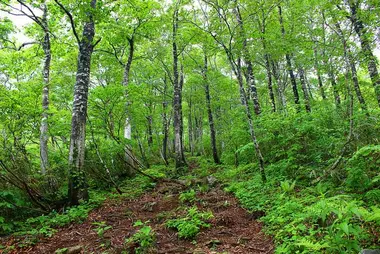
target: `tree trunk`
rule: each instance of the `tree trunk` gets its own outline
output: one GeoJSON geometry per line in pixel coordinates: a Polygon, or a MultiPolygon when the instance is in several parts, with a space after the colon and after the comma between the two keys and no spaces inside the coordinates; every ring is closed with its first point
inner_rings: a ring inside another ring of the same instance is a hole
{"type": "Polygon", "coordinates": [[[150,165],[148,159],[147,159],[145,151],[142,143],[140,137],[139,132],[140,131],[136,130],[136,135],[135,137],[138,142],[139,149],[140,151],[141,157],[143,160],[146,167],[146,168],[150,168],[150,165]]]}
{"type": "Polygon", "coordinates": [[[327,65],[329,70],[328,71],[328,75],[333,91],[336,107],[340,107],[341,101],[339,92],[337,88],[337,84],[336,82],[334,73],[331,64],[324,63],[327,65]]]}
{"type": "Polygon", "coordinates": [[[207,75],[208,65],[207,56],[205,53],[204,60],[204,64],[203,73],[202,71],[204,81],[205,93],[207,109],[209,124],[210,128],[210,132],[211,144],[214,162],[217,164],[220,164],[220,160],[218,156],[217,150],[216,139],[216,135],[213,117],[211,106],[210,92],[209,89],[209,83],[207,75]]]}
{"type": "Polygon", "coordinates": [[[191,156],[194,156],[194,142],[193,131],[192,114],[192,101],[191,96],[188,102],[189,109],[188,124],[188,131],[189,145],[189,149],[191,153],[191,156]]]}
{"type": "Polygon", "coordinates": [[[178,9],[175,9],[173,16],[173,38],[172,47],[173,58],[174,94],[173,102],[174,120],[174,129],[175,139],[174,143],[175,149],[175,165],[176,169],[184,168],[187,164],[184,158],[183,144],[182,135],[183,131],[182,120],[182,89],[179,76],[178,65],[178,58],[179,54],[178,54],[176,38],[177,37],[178,21],[178,9]]]}
{"type": "Polygon", "coordinates": [[[263,47],[265,63],[266,71],[267,72],[268,84],[269,97],[271,102],[272,112],[276,112],[276,105],[275,100],[272,83],[272,75],[271,71],[270,58],[268,53],[267,52],[266,41],[264,35],[265,37],[265,22],[263,19],[263,23],[261,29],[261,40],[263,47]]]}
{"type": "MultiPolygon", "coordinates": [[[[126,161],[127,173],[130,176],[134,175],[135,171],[134,170],[137,166],[136,159],[133,154],[132,148],[129,143],[132,137],[132,133],[131,122],[129,112],[129,107],[130,103],[129,101],[128,94],[127,92],[125,93],[126,103],[125,108],[126,116],[124,128],[124,137],[127,141],[127,145],[124,147],[125,153],[124,151],[126,161]]],[[[123,77],[122,85],[127,88],[129,84],[130,72],[134,54],[134,37],[132,36],[131,38],[127,38],[129,46],[129,52],[127,62],[125,65],[123,77]]]]}
{"type": "Polygon", "coordinates": [[[252,117],[250,110],[249,105],[246,98],[246,94],[244,88],[241,69],[241,61],[242,60],[238,59],[238,63],[235,72],[237,75],[240,91],[241,100],[246,111],[246,115],[248,120],[250,134],[255,150],[257,158],[258,158],[260,171],[263,183],[264,182],[266,182],[266,176],[264,166],[264,159],[256,136],[254,127],[252,117]]]}
{"type": "Polygon", "coordinates": [[[272,112],[276,112],[276,106],[274,92],[273,93],[272,77],[270,64],[269,55],[267,54],[265,54],[265,61],[267,74],[268,82],[268,86],[270,101],[271,99],[272,112]]]}
{"type": "Polygon", "coordinates": [[[321,95],[321,96],[324,101],[326,98],[326,97],[323,85],[322,79],[318,62],[318,52],[316,46],[314,48],[314,59],[315,57],[314,64],[314,68],[316,69],[318,81],[318,85],[321,95]]]}
{"type": "Polygon", "coordinates": [[[237,21],[239,25],[240,29],[240,32],[243,39],[243,49],[244,55],[243,59],[247,66],[247,70],[246,81],[250,90],[251,96],[253,101],[254,109],[255,114],[258,115],[261,113],[261,108],[259,103],[257,90],[255,82],[255,77],[253,71],[253,66],[251,61],[251,57],[247,46],[247,42],[243,21],[241,16],[239,7],[237,5],[235,9],[237,21]]]}
{"type": "Polygon", "coordinates": [[[167,115],[167,110],[168,104],[166,100],[167,84],[167,79],[165,74],[164,83],[163,101],[162,105],[163,109],[162,118],[163,122],[163,134],[164,134],[162,146],[162,156],[164,161],[166,165],[169,165],[167,157],[168,144],[169,134],[169,126],[170,126],[167,115]]]}
{"type": "Polygon", "coordinates": [[[153,133],[152,128],[153,120],[152,115],[148,115],[150,116],[147,116],[147,121],[148,129],[147,127],[148,137],[148,146],[151,148],[153,144],[153,133]]]}
{"type": "MultiPolygon", "coordinates": [[[[68,194],[71,205],[78,205],[81,197],[85,200],[89,199],[86,180],[84,171],[85,155],[85,145],[87,108],[88,94],[88,90],[90,78],[91,57],[93,50],[93,40],[95,33],[95,25],[92,14],[89,14],[89,20],[84,24],[83,31],[83,37],[79,43],[78,65],[77,67],[76,82],[74,88],[74,99],[72,112],[71,135],[69,154],[69,185],[68,194]]],[[[96,0],[91,0],[90,6],[94,11],[96,7],[96,0]]]]}
{"type": "MultiPolygon", "coordinates": [[[[184,83],[184,72],[183,63],[181,62],[180,66],[180,70],[179,83],[181,94],[181,108],[180,112],[181,126],[180,124],[181,128],[180,129],[181,133],[180,138],[181,136],[182,152],[182,160],[186,162],[184,153],[185,151],[184,133],[184,128],[183,130],[184,125],[184,121],[182,107],[182,91],[184,83]]],[[[182,57],[183,59],[183,54],[182,57]]]]}
{"type": "Polygon", "coordinates": [[[48,28],[47,17],[47,8],[46,4],[43,5],[44,9],[43,14],[41,22],[45,33],[44,38],[43,44],[42,44],[45,57],[43,65],[43,79],[42,102],[42,116],[40,130],[40,155],[41,173],[45,175],[49,168],[48,151],[48,121],[49,99],[49,92],[50,72],[51,52],[50,37],[48,28]]]}
{"type": "Polygon", "coordinates": [[[301,66],[299,69],[299,71],[300,81],[304,97],[305,106],[306,112],[311,112],[310,100],[308,90],[306,83],[304,70],[301,66]]]}
{"type": "Polygon", "coordinates": [[[357,75],[357,72],[354,60],[351,52],[349,48],[347,54],[348,54],[349,62],[351,70],[352,78],[355,92],[357,96],[359,102],[363,111],[367,112],[367,108],[366,103],[363,96],[362,95],[360,87],[359,82],[357,75]]]}
{"type": "Polygon", "coordinates": [[[223,48],[226,54],[232,70],[236,76],[238,80],[239,87],[241,98],[241,102],[245,109],[250,131],[250,135],[252,139],[255,148],[255,152],[257,157],[259,161],[259,166],[261,174],[262,179],[265,183],[266,179],[264,165],[264,160],[256,136],[253,124],[252,117],[247,99],[246,93],[244,88],[241,65],[241,59],[240,55],[235,63],[234,57],[231,51],[224,43],[217,39],[216,35],[209,33],[223,48]]]}
{"type": "MultiPolygon", "coordinates": [[[[340,102],[341,104],[339,92],[337,88],[337,85],[335,79],[334,72],[332,67],[331,58],[326,57],[326,56],[325,47],[324,50],[322,51],[323,57],[323,62],[326,69],[327,67],[327,72],[329,81],[332,87],[333,91],[334,98],[336,106],[338,109],[340,106],[340,102]]],[[[326,30],[325,28],[326,20],[323,10],[322,12],[322,16],[323,20],[322,27],[322,31],[323,43],[325,46],[326,48],[327,43],[326,42],[326,30]]]]}
{"type": "Polygon", "coordinates": [[[366,104],[361,92],[359,83],[357,75],[357,72],[354,60],[350,49],[348,45],[347,46],[347,41],[341,28],[339,23],[337,22],[335,25],[342,42],[343,47],[346,66],[349,70],[347,70],[347,73],[350,69],[351,71],[351,76],[356,94],[360,103],[362,110],[367,112],[366,104]]]}
{"type": "Polygon", "coordinates": [[[286,112],[286,104],[285,89],[284,85],[280,76],[280,74],[278,70],[278,64],[276,64],[272,59],[271,63],[272,67],[272,72],[274,77],[277,82],[277,89],[278,95],[282,109],[283,110],[286,112]]]}
{"type": "Polygon", "coordinates": [[[376,58],[373,54],[371,47],[371,43],[370,38],[364,25],[362,21],[358,15],[358,10],[359,6],[353,0],[349,0],[349,4],[351,12],[350,19],[354,26],[355,31],[359,37],[360,42],[362,50],[367,62],[367,66],[370,77],[375,90],[375,95],[376,95],[379,107],[380,107],[380,78],[376,64],[376,58]]]}
{"type": "MultiPolygon", "coordinates": [[[[292,86],[292,88],[294,96],[294,101],[296,105],[297,109],[298,112],[299,110],[299,106],[300,102],[299,99],[299,95],[296,80],[293,69],[292,64],[291,57],[289,53],[287,53],[286,56],[286,60],[287,68],[290,78],[292,86]]],[[[282,36],[284,40],[285,37],[285,28],[283,23],[282,10],[280,5],[278,5],[279,15],[279,20],[281,28],[282,36]]]]}

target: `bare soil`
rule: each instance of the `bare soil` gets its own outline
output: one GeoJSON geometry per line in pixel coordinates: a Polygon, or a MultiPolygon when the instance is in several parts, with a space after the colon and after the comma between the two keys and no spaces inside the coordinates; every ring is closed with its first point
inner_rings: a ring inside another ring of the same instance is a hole
{"type": "MultiPolygon", "coordinates": [[[[126,253],[125,239],[133,235],[138,229],[132,225],[138,220],[149,221],[148,225],[152,227],[156,235],[156,243],[152,253],[170,253],[174,254],[187,253],[228,253],[257,254],[272,253],[274,249],[272,239],[263,233],[261,223],[255,220],[253,216],[240,207],[236,199],[219,188],[213,188],[207,192],[197,194],[196,204],[201,211],[212,211],[214,218],[210,220],[211,227],[203,229],[194,240],[179,239],[176,231],[165,227],[165,221],[170,217],[183,213],[183,206],[179,201],[179,194],[184,188],[177,184],[165,182],[159,184],[151,191],[136,199],[109,199],[99,208],[92,211],[86,221],[81,224],[72,224],[62,228],[50,238],[42,238],[33,246],[18,248],[7,253],[54,253],[58,249],[80,246],[79,251],[74,253],[126,253]],[[93,222],[102,222],[113,227],[105,232],[103,238],[99,237],[96,231],[97,226],[93,222]]],[[[20,239],[10,238],[4,245],[8,246],[13,245],[17,246],[20,239]]],[[[129,253],[133,253],[134,246],[128,246],[129,253]]]]}

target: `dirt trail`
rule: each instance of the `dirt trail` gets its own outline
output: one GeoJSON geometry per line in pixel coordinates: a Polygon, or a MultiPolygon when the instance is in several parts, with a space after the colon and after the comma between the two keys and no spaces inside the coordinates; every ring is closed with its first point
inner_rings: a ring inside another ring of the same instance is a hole
{"type": "Polygon", "coordinates": [[[200,211],[211,210],[215,218],[210,220],[211,228],[202,229],[194,241],[179,239],[175,230],[169,229],[165,226],[165,216],[181,213],[179,198],[179,193],[183,187],[174,184],[166,183],[161,183],[153,190],[136,199],[108,200],[99,208],[91,212],[87,220],[82,224],[73,224],[62,228],[50,238],[42,238],[35,246],[22,249],[18,249],[10,253],[54,253],[58,249],[66,248],[74,246],[82,246],[80,253],[125,253],[125,240],[138,230],[132,225],[138,220],[147,221],[156,234],[156,241],[155,250],[151,253],[171,253],[175,254],[184,253],[240,253],[244,254],[251,253],[273,253],[273,241],[261,231],[262,225],[255,220],[243,209],[239,206],[235,198],[219,189],[214,188],[207,192],[197,194],[196,205],[200,211]],[[105,232],[103,239],[98,236],[94,222],[102,222],[113,227],[105,232]],[[102,245],[106,240],[109,246],[102,245]]]}

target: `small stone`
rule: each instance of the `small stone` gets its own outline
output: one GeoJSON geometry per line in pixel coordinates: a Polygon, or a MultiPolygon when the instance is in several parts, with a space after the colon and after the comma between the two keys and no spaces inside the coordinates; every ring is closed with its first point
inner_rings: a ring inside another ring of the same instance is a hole
{"type": "Polygon", "coordinates": [[[200,248],[198,248],[194,250],[193,253],[194,254],[205,254],[207,253],[200,248]]]}
{"type": "Polygon", "coordinates": [[[152,212],[154,209],[157,203],[158,202],[150,202],[146,203],[143,207],[143,210],[146,211],[152,212]]]}
{"type": "Polygon", "coordinates": [[[217,180],[214,176],[207,176],[207,181],[208,185],[212,187],[213,186],[216,184],[217,180]]]}
{"type": "Polygon", "coordinates": [[[56,250],[55,254],[56,253],[65,254],[78,254],[82,251],[83,247],[84,246],[79,245],[78,246],[74,246],[61,249],[56,250]]]}
{"type": "Polygon", "coordinates": [[[209,247],[214,247],[216,245],[220,245],[221,243],[221,241],[217,239],[212,239],[214,240],[211,240],[207,242],[206,243],[205,245],[209,247]]]}
{"type": "Polygon", "coordinates": [[[380,249],[372,249],[374,250],[368,249],[364,249],[358,254],[380,254],[380,249]]]}

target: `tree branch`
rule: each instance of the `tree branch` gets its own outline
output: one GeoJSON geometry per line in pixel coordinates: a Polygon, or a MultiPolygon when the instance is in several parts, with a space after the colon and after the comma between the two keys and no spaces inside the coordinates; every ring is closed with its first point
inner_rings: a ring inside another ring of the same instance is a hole
{"type": "Polygon", "coordinates": [[[80,45],[80,40],[76,30],[75,25],[72,14],[57,0],[54,0],[59,6],[66,14],[69,17],[71,26],[75,37],[77,41],[78,45],[80,45]]]}

